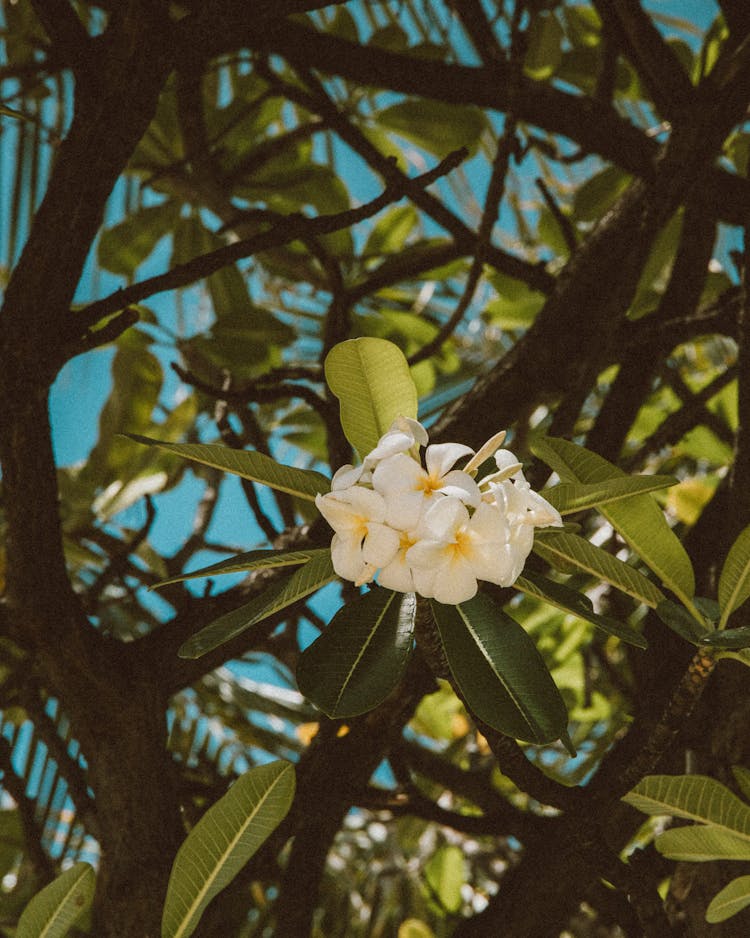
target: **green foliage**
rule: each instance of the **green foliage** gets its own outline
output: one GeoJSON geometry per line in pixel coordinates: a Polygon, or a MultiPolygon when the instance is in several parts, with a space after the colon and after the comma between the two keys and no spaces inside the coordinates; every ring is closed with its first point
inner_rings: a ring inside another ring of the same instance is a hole
{"type": "MultiPolygon", "coordinates": [[[[661,510],[649,495],[637,495],[600,507],[601,512],[629,545],[659,578],[662,583],[676,594],[685,604],[690,605],[695,589],[694,573],[686,551],[669,526],[661,510]]],[[[624,473],[600,456],[565,440],[547,438],[535,442],[535,453],[557,472],[563,481],[588,484],[621,478],[624,473]]]]}
{"type": "Polygon", "coordinates": [[[16,932],[17,938],[63,938],[88,908],[93,898],[96,882],[96,876],[92,865],[83,861],[73,865],[37,894],[28,905],[20,917],[16,932]]]}
{"type": "Polygon", "coordinates": [[[481,720],[502,733],[536,744],[546,743],[561,738],[567,740],[567,709],[534,643],[523,628],[487,597],[480,593],[475,598],[457,606],[448,606],[433,602],[432,608],[447,661],[457,685],[468,704],[481,720]]]}
{"type": "Polygon", "coordinates": [[[214,620],[185,642],[179,649],[179,656],[185,658],[197,658],[225,643],[271,615],[284,609],[309,595],[335,579],[329,549],[309,551],[309,559],[289,578],[279,579],[248,603],[214,620]]]}
{"type": "Polygon", "coordinates": [[[315,471],[297,469],[282,465],[262,453],[239,450],[216,444],[187,444],[169,443],[129,433],[129,438],[143,444],[157,447],[198,463],[220,469],[250,480],[265,484],[272,488],[314,502],[316,494],[328,492],[330,486],[329,480],[315,471]]]}
{"type": "Polygon", "coordinates": [[[179,850],[173,865],[166,896],[161,934],[162,938],[188,938],[195,930],[206,907],[213,898],[232,881],[242,868],[282,821],[291,807],[295,785],[294,767],[286,762],[273,762],[250,770],[234,783],[228,792],[207,811],[191,831],[179,850]]]}
{"type": "MultiPolygon", "coordinates": [[[[660,853],[671,859],[696,862],[719,860],[750,860],[750,806],[746,804],[725,786],[708,776],[648,776],[622,799],[639,810],[650,815],[668,814],[697,822],[694,826],[671,829],[658,835],[655,844],[660,853]]],[[[714,897],[706,911],[706,920],[710,923],[718,923],[734,915],[750,904],[750,877],[742,876],[733,880],[714,897]]],[[[741,779],[746,777],[747,771],[738,767],[741,779]]]]}
{"type": "Polygon", "coordinates": [[[333,618],[324,632],[300,657],[296,674],[298,686],[304,695],[331,718],[352,717],[373,709],[395,688],[402,676],[412,649],[416,599],[413,594],[401,594],[382,589],[374,589],[364,596],[343,606],[333,618]]]}
{"type": "Polygon", "coordinates": [[[155,589],[172,583],[185,581],[191,579],[208,577],[216,575],[265,569],[275,569],[280,567],[295,566],[306,563],[311,557],[311,550],[293,551],[260,549],[243,553],[192,572],[163,580],[151,587],[155,589]]]}
{"type": "Polygon", "coordinates": [[[725,623],[731,614],[746,601],[750,593],[750,527],[746,527],[735,541],[728,554],[721,571],[719,582],[718,597],[722,615],[721,626],[725,623]]]}
{"type": "Polygon", "coordinates": [[[361,338],[338,344],[328,355],[325,362],[326,379],[331,390],[339,399],[341,408],[341,423],[347,438],[363,459],[398,416],[417,418],[417,393],[404,356],[392,343],[376,338],[361,338]]]}

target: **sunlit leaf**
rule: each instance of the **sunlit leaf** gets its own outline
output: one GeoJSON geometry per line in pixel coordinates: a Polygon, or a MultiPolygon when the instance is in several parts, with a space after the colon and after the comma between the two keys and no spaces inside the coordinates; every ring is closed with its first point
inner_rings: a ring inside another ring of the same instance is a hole
{"type": "Polygon", "coordinates": [[[93,898],[96,884],[96,875],[91,864],[84,862],[77,862],[34,896],[21,915],[15,932],[16,938],[63,938],[90,904],[93,898]]]}
{"type": "Polygon", "coordinates": [[[468,602],[453,606],[432,602],[432,609],[451,672],[470,709],[483,721],[493,728],[512,737],[534,743],[546,743],[567,736],[567,712],[562,698],[533,641],[523,628],[486,596],[480,593],[468,602]]]}
{"type": "Polygon", "coordinates": [[[129,438],[146,445],[155,446],[184,458],[229,472],[301,498],[314,501],[316,494],[329,492],[331,481],[321,474],[314,471],[285,466],[257,451],[238,450],[218,444],[191,444],[169,443],[135,434],[127,434],[129,438]]]}
{"type": "Polygon", "coordinates": [[[652,475],[650,476],[628,476],[599,483],[585,484],[564,483],[545,489],[542,493],[546,500],[556,508],[563,515],[611,503],[636,494],[643,494],[672,486],[678,481],[675,477],[664,475],[652,475]]]}
{"type": "Polygon", "coordinates": [[[723,784],[707,776],[695,775],[672,776],[656,775],[647,777],[622,799],[639,810],[650,815],[666,814],[711,824],[730,831],[750,841],[750,808],[723,784]]]}
{"type": "Polygon", "coordinates": [[[527,570],[514,584],[516,588],[526,593],[591,623],[607,634],[613,635],[628,643],[641,648],[647,648],[647,641],[640,633],[611,617],[597,614],[594,610],[590,600],[584,595],[563,585],[527,570]]]}
{"type": "Polygon", "coordinates": [[[267,569],[304,564],[309,560],[314,551],[310,550],[295,551],[260,549],[239,554],[203,568],[163,580],[153,585],[150,589],[156,589],[172,583],[224,574],[249,571],[257,569],[267,569]]]}
{"type": "Polygon", "coordinates": [[[665,598],[660,590],[639,571],[583,538],[573,533],[549,531],[535,538],[534,551],[552,566],[559,567],[564,573],[570,567],[586,572],[609,583],[641,602],[653,607],[665,598]]]}
{"type": "Polygon", "coordinates": [[[740,837],[726,830],[710,825],[697,824],[668,830],[658,835],[655,841],[656,848],[663,855],[671,859],[695,862],[704,862],[718,859],[731,860],[750,860],[750,839],[740,837]]]}
{"type": "MultiPolygon", "coordinates": [[[[650,495],[636,495],[600,507],[601,512],[635,552],[660,579],[662,583],[687,604],[691,601],[695,588],[693,569],[684,547],[669,526],[662,511],[650,495]]],[[[596,454],[565,440],[554,438],[546,438],[535,441],[534,452],[559,474],[563,482],[596,483],[626,477],[624,472],[596,454]]]]}
{"type": "Polygon", "coordinates": [[[735,610],[745,602],[750,595],[750,525],[740,533],[728,553],[720,575],[718,591],[718,598],[722,614],[721,623],[723,624],[735,610]]]}
{"type": "Polygon", "coordinates": [[[380,437],[386,432],[397,417],[402,416],[417,419],[417,393],[404,355],[393,343],[377,338],[366,337],[346,341],[335,346],[325,360],[325,376],[331,391],[340,399],[341,423],[347,438],[362,458],[375,447],[380,437]]]}
{"type": "Polygon", "coordinates": [[[465,859],[462,849],[455,845],[446,845],[437,850],[425,865],[425,880],[431,891],[445,910],[454,914],[460,910],[462,903],[461,889],[466,879],[465,859]]]}
{"type": "Polygon", "coordinates": [[[162,921],[162,938],[188,938],[194,931],[208,903],[227,886],[283,819],[291,806],[295,784],[294,768],[290,763],[278,761],[253,768],[240,777],[223,797],[209,809],[191,831],[177,853],[169,880],[162,921]]]}
{"type": "Polygon", "coordinates": [[[750,875],[744,875],[734,879],[713,898],[706,910],[706,921],[712,924],[722,922],[746,908],[750,903],[750,875]]]}
{"type": "Polygon", "coordinates": [[[239,608],[216,619],[185,642],[178,651],[179,656],[185,658],[197,658],[232,639],[253,625],[309,595],[336,578],[328,548],[311,551],[310,559],[291,576],[273,584],[248,603],[239,608]]]}
{"type": "Polygon", "coordinates": [[[404,594],[376,588],[357,600],[346,604],[338,611],[322,634],[300,657],[296,675],[300,691],[331,718],[356,716],[373,708],[385,699],[401,679],[412,648],[416,600],[413,594],[404,594]]]}

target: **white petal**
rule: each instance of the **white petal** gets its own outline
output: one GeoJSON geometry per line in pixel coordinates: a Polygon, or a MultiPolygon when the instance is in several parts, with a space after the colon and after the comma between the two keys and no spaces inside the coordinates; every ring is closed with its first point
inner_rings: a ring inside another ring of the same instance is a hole
{"type": "Polygon", "coordinates": [[[469,518],[468,510],[458,498],[451,496],[446,496],[435,500],[426,513],[423,520],[423,527],[435,540],[453,540],[457,530],[468,522],[469,518]]]}
{"type": "Polygon", "coordinates": [[[374,489],[385,496],[393,493],[422,490],[422,480],[426,478],[425,472],[417,462],[405,453],[401,453],[390,457],[381,461],[373,473],[372,480],[374,489]]]}
{"type": "Polygon", "coordinates": [[[470,475],[461,470],[452,470],[442,477],[439,491],[445,495],[450,495],[458,497],[461,501],[474,507],[478,505],[481,499],[481,494],[477,485],[470,475]]]}
{"type": "Polygon", "coordinates": [[[331,483],[331,491],[334,492],[349,488],[357,483],[362,475],[363,470],[363,466],[354,467],[347,464],[338,469],[332,478],[331,483]]]}
{"type": "Polygon", "coordinates": [[[399,549],[400,543],[400,537],[398,532],[384,524],[370,523],[368,527],[368,532],[362,548],[362,557],[368,563],[373,565],[377,568],[387,565],[395,556],[399,549]]]}
{"type": "Polygon", "coordinates": [[[369,520],[377,522],[383,522],[385,515],[385,503],[381,495],[374,491],[360,486],[355,486],[345,492],[345,497],[349,502],[353,511],[364,516],[369,520]]]}
{"type": "Polygon", "coordinates": [[[396,557],[387,565],[381,569],[378,575],[378,582],[382,587],[400,592],[415,592],[415,587],[414,580],[411,569],[405,559],[405,552],[400,550],[396,557]]]}
{"type": "Polygon", "coordinates": [[[471,448],[462,444],[454,443],[428,445],[425,455],[425,461],[428,473],[432,476],[440,477],[449,471],[461,457],[474,452],[471,448]]]}
{"type": "Polygon", "coordinates": [[[428,503],[421,492],[403,492],[385,497],[386,509],[385,522],[395,529],[401,531],[409,531],[416,530],[420,524],[424,508],[428,503]]]}
{"type": "Polygon", "coordinates": [[[436,600],[444,604],[459,604],[472,598],[477,593],[477,580],[470,564],[458,555],[454,561],[441,571],[441,575],[436,576],[433,589],[433,595],[436,600]]]}
{"type": "Polygon", "coordinates": [[[365,569],[366,565],[362,557],[362,552],[359,542],[335,534],[331,544],[331,551],[333,567],[337,575],[345,579],[357,582],[365,569]]]}

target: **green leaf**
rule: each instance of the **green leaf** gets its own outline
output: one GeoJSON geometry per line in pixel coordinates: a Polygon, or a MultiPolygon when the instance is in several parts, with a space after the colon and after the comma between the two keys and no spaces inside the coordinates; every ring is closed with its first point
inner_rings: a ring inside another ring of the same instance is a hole
{"type": "Polygon", "coordinates": [[[343,342],[331,349],[325,361],[325,373],[327,382],[332,392],[340,400],[341,422],[346,437],[362,458],[370,452],[398,416],[417,419],[417,393],[404,355],[393,343],[377,338],[364,337],[343,342]]]}
{"type": "Polygon", "coordinates": [[[733,629],[726,629],[722,631],[713,631],[705,635],[701,639],[701,644],[708,645],[721,649],[742,649],[750,647],[750,625],[733,629]]]}
{"type": "Polygon", "coordinates": [[[466,147],[472,152],[477,148],[483,129],[487,126],[487,119],[479,108],[467,105],[457,105],[435,100],[422,98],[405,100],[385,108],[378,113],[376,118],[379,125],[414,143],[440,158],[462,147],[466,147]]]}
{"type": "Polygon", "coordinates": [[[721,626],[725,623],[733,611],[743,604],[750,595],[750,525],[742,531],[733,544],[728,553],[720,575],[718,593],[718,598],[722,613],[721,626]]]}
{"type": "Polygon", "coordinates": [[[461,888],[466,880],[466,873],[464,856],[462,850],[457,845],[448,845],[439,848],[427,862],[424,869],[425,879],[432,892],[446,911],[454,914],[458,912],[462,905],[461,888]]]}
{"type": "Polygon", "coordinates": [[[695,862],[704,862],[718,859],[729,860],[750,860],[750,842],[727,831],[710,825],[699,824],[668,830],[656,837],[655,846],[661,854],[671,859],[695,862]]]}
{"type": "Polygon", "coordinates": [[[533,549],[542,559],[565,572],[571,567],[583,571],[607,582],[641,602],[654,607],[665,598],[660,590],[639,571],[581,537],[572,533],[558,532],[550,530],[542,535],[537,531],[533,549]]]}
{"type": "Polygon", "coordinates": [[[137,269],[150,255],[162,237],[170,233],[179,216],[180,206],[176,201],[170,200],[161,205],[145,207],[131,214],[120,223],[103,231],[97,246],[97,257],[100,265],[113,273],[128,277],[132,277],[137,269]]]}
{"type": "Polygon", "coordinates": [[[484,722],[500,732],[517,739],[539,744],[567,736],[567,713],[564,702],[532,639],[516,621],[507,615],[488,597],[480,593],[468,602],[453,606],[432,602],[432,609],[451,672],[470,709],[484,722]]]}
{"type": "Polygon", "coordinates": [[[713,924],[721,922],[731,917],[750,905],[750,875],[744,875],[734,879],[717,894],[710,903],[706,911],[706,922],[713,924]]]}
{"type": "Polygon", "coordinates": [[[87,862],[78,862],[63,873],[33,897],[22,913],[15,933],[17,938],[62,938],[89,906],[94,896],[96,877],[93,867],[87,862]]]}
{"type": "Polygon", "coordinates": [[[187,938],[192,934],[210,900],[227,886],[283,819],[291,806],[295,784],[294,768],[290,763],[277,761],[251,769],[239,778],[224,796],[209,809],[191,831],[178,851],[169,880],[162,921],[162,938],[187,938]]]}
{"type": "Polygon", "coordinates": [[[574,199],[574,218],[580,222],[594,222],[601,218],[629,186],[632,177],[617,167],[611,166],[602,170],[591,177],[577,189],[574,199]]]}
{"type": "Polygon", "coordinates": [[[365,595],[341,608],[321,635],[300,657],[296,675],[300,692],[331,718],[352,717],[371,710],[385,699],[402,678],[412,647],[416,601],[414,594],[406,594],[375,588],[365,595]]]}
{"type": "Polygon", "coordinates": [[[135,434],[125,434],[131,439],[143,444],[155,446],[182,457],[202,464],[217,468],[313,502],[317,493],[328,493],[331,481],[318,472],[290,467],[279,464],[273,459],[257,451],[237,450],[218,444],[191,444],[169,443],[135,434]]]}
{"type": "Polygon", "coordinates": [[[746,799],[750,800],[750,769],[740,766],[733,766],[732,771],[736,782],[746,799]]]}
{"type": "Polygon", "coordinates": [[[273,584],[247,604],[216,619],[185,642],[178,651],[179,656],[185,658],[197,658],[235,637],[253,625],[310,594],[335,579],[329,548],[310,551],[310,559],[290,577],[273,584]]]}
{"type": "Polygon", "coordinates": [[[750,841],[750,808],[725,786],[712,778],[700,775],[682,776],[655,775],[646,777],[622,799],[637,809],[649,815],[661,815],[666,814],[711,824],[730,831],[750,841]]]}
{"type": "Polygon", "coordinates": [[[293,551],[260,549],[239,554],[198,570],[163,580],[153,585],[149,589],[156,589],[172,583],[223,574],[241,572],[259,569],[267,569],[304,564],[309,560],[314,550],[293,551]]]}
{"type": "Polygon", "coordinates": [[[590,600],[584,595],[563,585],[527,570],[524,575],[517,579],[514,586],[525,593],[539,599],[593,624],[598,628],[608,634],[613,635],[628,643],[641,648],[647,648],[647,641],[640,633],[611,617],[600,615],[594,611],[590,600]]]}
{"type": "Polygon", "coordinates": [[[524,62],[524,72],[535,80],[541,80],[549,78],[555,71],[562,57],[562,43],[564,36],[563,28],[554,13],[550,11],[542,10],[535,15],[528,31],[528,46],[524,62]]]}
{"type": "MultiPolygon", "coordinates": [[[[662,511],[650,495],[635,495],[601,507],[600,511],[666,587],[672,590],[688,607],[695,592],[695,583],[693,569],[684,547],[669,526],[662,511]]],[[[565,440],[554,438],[536,440],[533,450],[539,457],[558,473],[563,481],[579,483],[596,483],[625,477],[625,473],[598,455],[565,440]]]]}
{"type": "Polygon", "coordinates": [[[626,476],[620,479],[612,479],[605,482],[588,484],[562,483],[545,490],[540,494],[563,515],[584,510],[613,502],[638,494],[643,494],[675,485],[678,481],[675,477],[664,475],[642,476],[626,476]]]}
{"type": "MultiPolygon", "coordinates": [[[[695,644],[702,642],[704,638],[708,638],[706,626],[700,622],[685,609],[669,600],[664,599],[655,606],[656,613],[660,620],[677,634],[683,638],[695,644]]],[[[717,634],[712,631],[710,635],[717,634]]]]}
{"type": "Polygon", "coordinates": [[[397,938],[435,938],[434,932],[427,924],[420,920],[412,918],[409,918],[400,924],[398,929],[397,938]]]}

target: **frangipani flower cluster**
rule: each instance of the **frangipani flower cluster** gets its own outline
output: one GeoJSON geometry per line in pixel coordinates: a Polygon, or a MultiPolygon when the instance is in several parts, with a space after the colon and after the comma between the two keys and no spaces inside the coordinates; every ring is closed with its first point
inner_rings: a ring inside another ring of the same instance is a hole
{"type": "Polygon", "coordinates": [[[317,496],[316,504],[335,532],[331,546],[333,566],[339,576],[360,585],[376,579],[382,587],[401,592],[414,592],[447,605],[465,602],[476,594],[478,579],[509,587],[519,577],[532,546],[534,527],[563,525],[558,511],[530,487],[514,454],[501,448],[506,433],[496,434],[475,453],[470,447],[455,443],[428,445],[428,432],[415,420],[400,416],[358,467],[347,465],[335,472],[329,493],[317,496]],[[493,456],[498,470],[477,480],[478,469],[493,456]],[[454,466],[468,456],[468,460],[459,470],[454,466]],[[425,447],[424,462],[420,461],[420,448],[425,447]]]}

